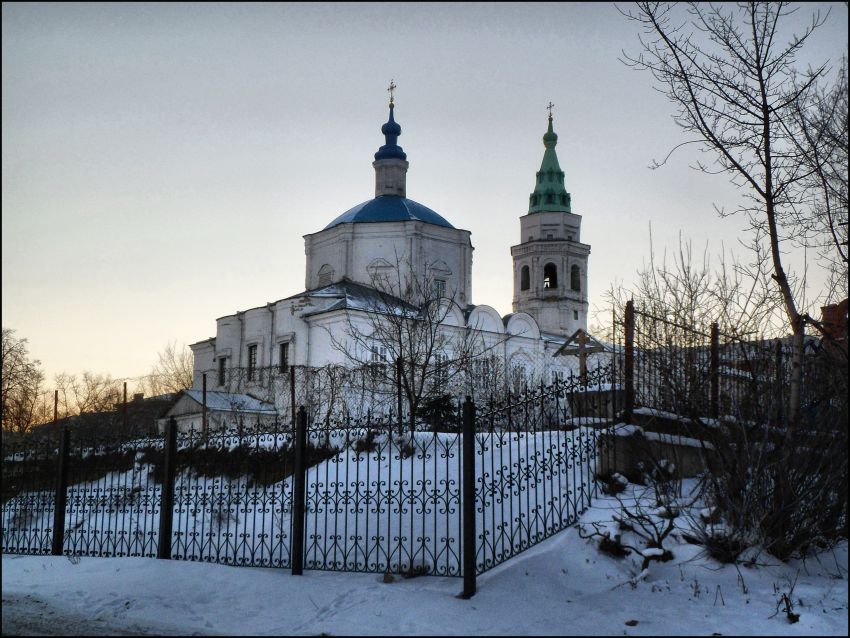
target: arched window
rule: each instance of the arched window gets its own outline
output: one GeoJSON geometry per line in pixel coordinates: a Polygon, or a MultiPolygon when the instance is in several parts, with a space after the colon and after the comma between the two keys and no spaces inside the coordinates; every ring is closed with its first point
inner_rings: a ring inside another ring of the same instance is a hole
{"type": "Polygon", "coordinates": [[[318,286],[321,287],[329,285],[333,282],[334,271],[332,267],[328,264],[324,264],[318,271],[318,286]]]}
{"type": "Polygon", "coordinates": [[[581,291],[580,274],[580,268],[576,265],[571,266],[571,289],[575,291],[581,291]]]}
{"type": "Polygon", "coordinates": [[[554,263],[547,263],[544,267],[544,274],[543,285],[544,289],[555,288],[557,287],[557,269],[554,263]]]}
{"type": "Polygon", "coordinates": [[[521,290],[525,291],[530,288],[530,282],[529,267],[526,265],[521,268],[521,290]]]}

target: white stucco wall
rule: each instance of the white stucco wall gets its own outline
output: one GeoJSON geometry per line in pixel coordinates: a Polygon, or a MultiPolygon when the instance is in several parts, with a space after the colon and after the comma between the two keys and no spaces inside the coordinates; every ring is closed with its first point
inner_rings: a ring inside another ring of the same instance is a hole
{"type": "Polygon", "coordinates": [[[471,282],[472,248],[469,231],[449,228],[417,221],[402,222],[356,223],[341,224],[330,229],[305,236],[306,268],[305,284],[307,291],[320,287],[319,272],[326,264],[333,270],[332,283],[346,278],[369,286],[372,282],[370,268],[383,260],[394,269],[397,263],[405,265],[410,262],[420,277],[427,271],[434,271],[434,277],[440,270],[445,269],[446,291],[448,295],[455,291],[457,301],[463,305],[469,304],[471,297],[471,282]]]}

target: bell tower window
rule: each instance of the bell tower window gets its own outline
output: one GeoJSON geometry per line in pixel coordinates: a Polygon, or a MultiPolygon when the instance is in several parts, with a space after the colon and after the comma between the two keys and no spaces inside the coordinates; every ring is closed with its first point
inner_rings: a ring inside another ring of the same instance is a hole
{"type": "Polygon", "coordinates": [[[554,263],[548,263],[544,266],[544,270],[543,289],[552,289],[557,287],[557,269],[554,263]]]}
{"type": "Polygon", "coordinates": [[[571,266],[571,289],[575,291],[581,291],[580,276],[580,268],[576,265],[571,266]]]}
{"type": "Polygon", "coordinates": [[[520,288],[523,292],[530,288],[530,280],[529,267],[526,265],[521,268],[521,276],[520,288]]]}

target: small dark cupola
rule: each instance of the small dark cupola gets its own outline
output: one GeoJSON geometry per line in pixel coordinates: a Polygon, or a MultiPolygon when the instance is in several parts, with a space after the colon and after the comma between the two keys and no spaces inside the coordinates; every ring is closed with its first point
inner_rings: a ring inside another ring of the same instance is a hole
{"type": "Polygon", "coordinates": [[[381,131],[385,138],[385,144],[381,146],[374,156],[375,160],[397,159],[406,160],[406,155],[403,150],[397,143],[397,139],[401,133],[401,127],[394,119],[394,99],[391,92],[397,87],[392,81],[389,90],[391,94],[389,105],[389,120],[381,126],[381,131]]]}
{"type": "Polygon", "coordinates": [[[406,197],[406,173],[409,165],[406,159],[406,155],[397,142],[398,137],[401,133],[401,128],[394,118],[394,104],[393,91],[397,86],[391,81],[388,91],[390,92],[389,113],[389,119],[380,129],[385,138],[385,144],[381,146],[375,154],[373,165],[375,169],[376,180],[375,197],[392,196],[406,197]]]}

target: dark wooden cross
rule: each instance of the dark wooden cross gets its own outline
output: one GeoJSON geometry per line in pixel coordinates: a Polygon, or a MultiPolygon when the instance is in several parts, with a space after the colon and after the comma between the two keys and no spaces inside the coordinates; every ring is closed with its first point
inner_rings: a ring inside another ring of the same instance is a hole
{"type": "Polygon", "coordinates": [[[390,94],[390,104],[393,104],[393,91],[397,88],[397,84],[396,86],[391,78],[391,82],[387,90],[390,94]]]}
{"type": "Polygon", "coordinates": [[[549,110],[549,119],[552,119],[552,109],[555,105],[550,101],[546,108],[549,110]]]}

